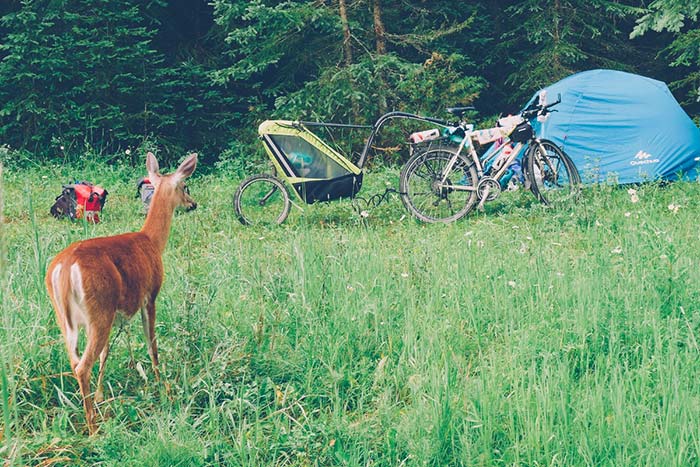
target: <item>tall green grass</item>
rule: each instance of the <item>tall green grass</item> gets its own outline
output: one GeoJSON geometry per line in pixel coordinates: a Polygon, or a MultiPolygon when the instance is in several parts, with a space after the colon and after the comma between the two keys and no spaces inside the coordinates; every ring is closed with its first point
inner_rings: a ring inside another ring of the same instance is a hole
{"type": "MultiPolygon", "coordinates": [[[[396,197],[362,219],[347,201],[307,207],[303,213],[294,211],[285,225],[267,230],[243,228],[235,219],[230,200],[238,182],[222,172],[196,177],[190,187],[200,209],[176,216],[165,256],[166,278],[158,303],[157,333],[166,387],[155,383],[138,321],[114,330],[105,381],[105,402],[99,405],[101,428],[99,436],[87,438],[79,393],[43,284],[44,269],[51,257],[74,240],[140,229],[143,218],[133,183],[142,173],[125,167],[85,166],[21,172],[5,170],[3,242],[7,249],[2,285],[3,326],[0,332],[3,438],[2,456],[8,465],[176,465],[287,466],[656,465],[673,466],[698,465],[700,452],[699,265],[697,216],[700,187],[694,183],[637,186],[639,201],[634,204],[626,190],[603,186],[586,190],[581,204],[556,211],[536,205],[528,193],[508,193],[481,212],[451,225],[421,225],[409,217],[396,197]],[[81,177],[102,183],[110,192],[102,222],[97,226],[53,220],[47,212],[63,181],[81,177]]],[[[398,183],[395,170],[380,170],[367,175],[364,192],[372,195],[398,183]]]]}

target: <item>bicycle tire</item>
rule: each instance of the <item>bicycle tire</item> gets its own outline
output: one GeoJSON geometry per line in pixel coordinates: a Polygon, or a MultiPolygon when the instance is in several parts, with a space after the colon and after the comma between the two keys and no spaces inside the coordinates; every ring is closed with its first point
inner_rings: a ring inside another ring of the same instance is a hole
{"type": "Polygon", "coordinates": [[[291,201],[289,192],[284,183],[276,177],[266,174],[258,174],[247,178],[240,184],[233,197],[234,208],[240,222],[245,226],[260,225],[278,225],[284,222],[288,216],[291,208],[291,201]]]}
{"type": "Polygon", "coordinates": [[[457,155],[457,160],[445,180],[450,184],[464,186],[465,190],[439,186],[441,174],[455,154],[454,148],[440,146],[433,149],[416,154],[409,159],[402,169],[400,176],[400,191],[403,204],[412,215],[423,222],[432,223],[449,223],[457,220],[465,216],[474,208],[477,198],[476,186],[477,182],[477,173],[472,161],[462,154],[457,155]]]}
{"type": "Polygon", "coordinates": [[[532,142],[526,155],[525,175],[530,189],[538,201],[547,206],[563,205],[571,201],[576,201],[580,193],[581,178],[578,171],[571,158],[553,142],[549,140],[544,139],[532,142]]]}

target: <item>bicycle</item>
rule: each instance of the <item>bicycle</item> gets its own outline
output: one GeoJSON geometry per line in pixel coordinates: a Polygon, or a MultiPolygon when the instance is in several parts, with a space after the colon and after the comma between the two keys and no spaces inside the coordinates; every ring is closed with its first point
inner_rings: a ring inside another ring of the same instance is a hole
{"type": "Polygon", "coordinates": [[[400,176],[400,194],[404,205],[415,217],[424,222],[452,222],[466,216],[475,206],[478,200],[480,207],[498,197],[513,173],[511,165],[522,156],[522,168],[526,188],[530,189],[538,201],[546,205],[557,205],[577,198],[580,191],[580,176],[573,162],[556,144],[549,140],[537,138],[530,121],[535,118],[544,119],[561,100],[560,96],[557,101],[550,104],[534,103],[517,115],[499,119],[499,126],[481,130],[474,130],[474,126],[466,122],[463,117],[473,107],[454,107],[446,110],[460,119],[458,123],[441,122],[447,131],[442,133],[459,145],[442,144],[415,152],[403,167],[400,176]],[[503,140],[502,144],[485,152],[481,157],[476,153],[475,142],[482,144],[503,140]]]}
{"type": "MultiPolygon", "coordinates": [[[[233,205],[239,221],[244,225],[281,224],[286,220],[293,205],[302,210],[302,203],[310,204],[344,198],[355,198],[362,186],[363,169],[380,129],[388,122],[394,119],[409,119],[440,124],[442,120],[401,112],[391,112],[381,116],[373,125],[360,125],[336,123],[276,120],[265,121],[259,127],[258,132],[273,168],[273,173],[253,175],[243,180],[233,196],[233,205]],[[356,164],[310,130],[315,127],[342,128],[354,130],[362,129],[371,130],[356,164]]],[[[384,199],[385,195],[378,198],[384,199]]]]}

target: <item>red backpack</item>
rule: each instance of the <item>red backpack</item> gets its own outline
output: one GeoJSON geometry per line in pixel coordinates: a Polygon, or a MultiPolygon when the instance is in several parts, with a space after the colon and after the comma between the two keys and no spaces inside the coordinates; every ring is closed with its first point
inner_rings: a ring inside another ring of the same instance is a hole
{"type": "Polygon", "coordinates": [[[72,220],[85,218],[87,222],[95,223],[99,223],[99,212],[103,209],[108,192],[104,188],[85,181],[81,181],[74,184],[64,185],[62,194],[57,197],[55,202],[50,211],[53,216],[57,218],[67,217],[72,220]]]}

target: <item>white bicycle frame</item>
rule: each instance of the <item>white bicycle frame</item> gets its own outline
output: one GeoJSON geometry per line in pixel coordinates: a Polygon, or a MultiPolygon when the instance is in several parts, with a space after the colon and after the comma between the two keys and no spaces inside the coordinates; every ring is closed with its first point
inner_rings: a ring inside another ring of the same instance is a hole
{"type": "MultiPolygon", "coordinates": [[[[447,188],[457,191],[476,191],[478,183],[471,186],[462,185],[458,184],[446,183],[447,178],[463,149],[468,145],[467,153],[476,167],[478,180],[482,179],[484,175],[483,167],[485,163],[494,159],[500,156],[510,142],[509,138],[505,137],[504,143],[484,160],[484,164],[476,152],[473,142],[476,132],[471,124],[461,128],[465,129],[465,136],[459,145],[453,156],[448,163],[443,172],[438,188],[447,188]]],[[[496,180],[499,180],[524,148],[525,144],[519,141],[513,148],[511,153],[502,165],[492,177],[496,180]]]]}

